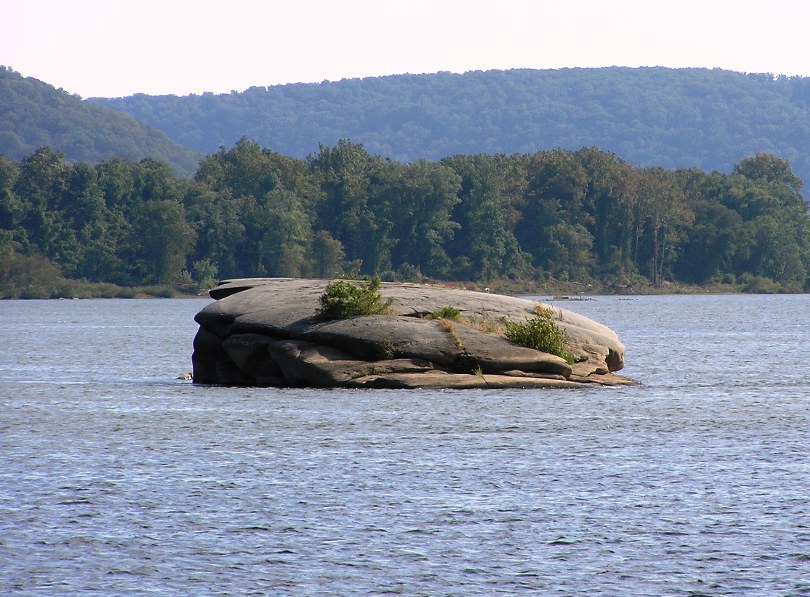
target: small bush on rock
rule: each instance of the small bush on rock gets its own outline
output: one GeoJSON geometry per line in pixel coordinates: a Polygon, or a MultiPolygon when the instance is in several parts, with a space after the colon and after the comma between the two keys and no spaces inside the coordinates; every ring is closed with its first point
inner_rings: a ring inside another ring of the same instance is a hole
{"type": "Polygon", "coordinates": [[[538,316],[522,322],[505,321],[506,328],[505,337],[513,343],[564,358],[569,364],[574,362],[573,357],[565,351],[564,345],[565,341],[565,331],[559,328],[553,318],[552,310],[547,308],[537,308],[538,316]]]}
{"type": "Polygon", "coordinates": [[[321,296],[319,314],[323,319],[343,319],[365,315],[386,314],[393,302],[392,298],[384,301],[379,291],[381,282],[378,277],[366,278],[360,281],[346,280],[346,279],[330,282],[321,296]]]}

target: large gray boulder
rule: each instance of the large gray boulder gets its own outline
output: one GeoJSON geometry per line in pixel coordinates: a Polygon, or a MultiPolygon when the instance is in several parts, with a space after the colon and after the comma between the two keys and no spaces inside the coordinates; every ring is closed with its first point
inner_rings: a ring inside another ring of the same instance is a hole
{"type": "Polygon", "coordinates": [[[382,283],[379,293],[393,301],[387,314],[326,321],[319,317],[320,298],[328,284],[328,280],[274,278],[228,280],[209,292],[215,300],[194,317],[200,327],[194,343],[193,378],[196,383],[232,385],[397,388],[428,387],[468,388],[571,387],[584,383],[617,384],[630,382],[614,373],[623,367],[624,347],[612,330],[585,317],[557,307],[552,308],[557,325],[565,331],[567,351],[575,358],[573,366],[560,357],[513,344],[503,337],[504,320],[522,321],[537,315],[538,303],[514,297],[408,283],[382,283]],[[457,321],[424,317],[449,306],[461,312],[457,321]]]}

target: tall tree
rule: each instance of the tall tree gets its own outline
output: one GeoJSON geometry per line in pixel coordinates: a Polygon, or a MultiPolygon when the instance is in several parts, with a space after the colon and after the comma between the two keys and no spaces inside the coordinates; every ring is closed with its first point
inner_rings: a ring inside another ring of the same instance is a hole
{"type": "Polygon", "coordinates": [[[391,225],[386,213],[386,206],[372,188],[379,183],[381,175],[392,164],[385,164],[378,158],[370,156],[362,145],[341,139],[335,147],[320,146],[319,152],[309,158],[310,167],[320,183],[324,197],[317,206],[317,228],[326,231],[343,246],[347,259],[359,264],[359,270],[368,274],[378,274],[389,263],[388,252],[391,244],[388,235],[391,225]]]}
{"type": "Polygon", "coordinates": [[[222,146],[218,152],[206,157],[201,163],[194,179],[218,192],[226,189],[235,197],[251,196],[259,199],[278,185],[278,173],[273,163],[273,153],[262,149],[257,143],[249,141],[246,137],[242,137],[232,148],[227,150],[222,146]]]}
{"type": "Polygon", "coordinates": [[[345,260],[345,253],[342,245],[339,240],[334,239],[328,231],[324,230],[320,230],[313,235],[310,270],[314,276],[321,278],[334,278],[344,274],[345,260]]]}
{"type": "Polygon", "coordinates": [[[263,229],[258,248],[261,268],[271,276],[300,277],[306,272],[307,258],[311,248],[312,233],[308,215],[304,209],[298,196],[291,192],[277,188],[266,195],[259,212],[263,229]]]}
{"type": "Polygon", "coordinates": [[[233,197],[227,188],[217,191],[196,181],[185,198],[185,208],[188,220],[196,232],[196,243],[192,261],[209,260],[223,277],[245,277],[253,275],[241,258],[248,249],[244,246],[247,242],[246,227],[244,221],[243,202],[233,197]]]}
{"type": "Polygon", "coordinates": [[[802,186],[802,180],[794,175],[789,161],[771,154],[760,152],[753,156],[742,160],[734,165],[733,173],[744,176],[749,179],[770,184],[782,184],[795,193],[800,193],[802,186]]]}
{"type": "Polygon", "coordinates": [[[0,234],[0,250],[13,251],[27,244],[27,235],[21,224],[24,216],[25,208],[23,204],[14,192],[14,187],[19,171],[19,164],[0,154],[0,234]]]}
{"type": "Polygon", "coordinates": [[[588,188],[588,176],[581,162],[573,152],[562,150],[538,152],[529,158],[527,165],[527,181],[525,195],[521,203],[522,216],[517,227],[517,233],[521,248],[532,254],[534,265],[554,276],[568,277],[568,269],[574,267],[578,272],[587,271],[590,257],[579,263],[573,263],[570,259],[560,260],[560,248],[569,258],[582,258],[581,242],[592,246],[591,233],[582,225],[590,220],[582,207],[588,188]],[[563,244],[569,241],[577,241],[577,247],[568,247],[563,244]]]}
{"type": "Polygon", "coordinates": [[[62,208],[63,220],[68,221],[79,245],[75,264],[63,264],[66,275],[97,281],[103,280],[107,276],[115,276],[114,270],[120,269],[120,262],[115,255],[117,243],[115,226],[110,224],[116,220],[107,208],[102,189],[99,184],[99,175],[97,169],[87,164],[79,163],[72,166],[62,198],[62,208]]]}
{"type": "Polygon", "coordinates": [[[503,156],[470,155],[443,159],[442,163],[453,169],[461,178],[459,201],[454,207],[451,219],[459,224],[452,240],[446,246],[453,265],[453,274],[456,278],[488,281],[519,272],[524,258],[514,233],[515,225],[519,215],[515,206],[518,198],[511,193],[513,187],[509,179],[516,175],[515,169],[510,167],[510,161],[503,156]]]}
{"type": "Polygon", "coordinates": [[[396,268],[406,263],[417,268],[427,275],[441,278],[450,275],[451,262],[443,245],[451,240],[459,225],[451,219],[452,208],[459,200],[460,177],[449,167],[421,160],[406,165],[390,164],[385,173],[386,177],[383,186],[383,193],[395,214],[394,233],[398,243],[392,248],[392,263],[396,268]]]}
{"type": "Polygon", "coordinates": [[[60,212],[62,198],[70,173],[71,167],[64,163],[62,155],[46,147],[41,148],[22,160],[18,176],[13,189],[16,196],[25,198],[25,211],[22,223],[27,232],[27,237],[35,249],[48,258],[59,263],[74,265],[78,249],[75,235],[69,224],[62,219],[60,212]]]}
{"type": "Polygon", "coordinates": [[[694,221],[694,213],[686,204],[683,190],[679,185],[674,172],[658,168],[647,168],[640,172],[638,192],[638,200],[641,207],[640,215],[646,223],[646,234],[649,244],[647,271],[649,276],[655,285],[661,284],[676,255],[676,250],[684,230],[691,226],[694,221]]]}
{"type": "Polygon", "coordinates": [[[695,215],[694,224],[686,233],[677,262],[673,265],[675,273],[683,280],[692,283],[701,284],[722,282],[725,274],[730,274],[732,280],[738,264],[743,256],[748,254],[750,250],[747,245],[746,234],[741,231],[744,222],[738,213],[717,202],[701,200],[692,205],[695,215]]]}
{"type": "Polygon", "coordinates": [[[142,282],[165,284],[177,281],[186,264],[186,258],[193,247],[195,236],[194,231],[186,221],[182,205],[169,199],[145,201],[141,204],[134,216],[132,232],[134,237],[131,241],[133,248],[134,264],[142,282]]]}
{"type": "Polygon", "coordinates": [[[574,153],[587,174],[587,188],[583,202],[583,215],[580,222],[593,236],[594,256],[602,275],[622,276],[633,270],[632,255],[632,245],[635,205],[638,198],[638,183],[635,170],[616,155],[593,148],[584,148],[574,153]]]}

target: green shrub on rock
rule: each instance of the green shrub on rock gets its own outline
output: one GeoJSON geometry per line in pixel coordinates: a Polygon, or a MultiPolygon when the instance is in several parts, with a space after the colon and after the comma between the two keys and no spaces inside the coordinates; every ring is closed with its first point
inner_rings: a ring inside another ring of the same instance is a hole
{"type": "Polygon", "coordinates": [[[331,282],[327,285],[320,299],[319,315],[325,319],[343,319],[365,315],[386,314],[393,302],[392,298],[384,301],[379,291],[381,283],[378,277],[369,278],[364,276],[363,280],[356,281],[344,279],[331,282]]]}
{"type": "Polygon", "coordinates": [[[552,309],[539,307],[537,311],[538,315],[523,322],[504,321],[506,328],[505,337],[514,343],[563,358],[570,364],[575,360],[565,349],[565,331],[559,328],[553,318],[552,309]]]}
{"type": "Polygon", "coordinates": [[[446,306],[439,310],[430,313],[425,316],[426,319],[444,319],[454,321],[462,321],[462,315],[460,310],[451,306],[446,306]]]}

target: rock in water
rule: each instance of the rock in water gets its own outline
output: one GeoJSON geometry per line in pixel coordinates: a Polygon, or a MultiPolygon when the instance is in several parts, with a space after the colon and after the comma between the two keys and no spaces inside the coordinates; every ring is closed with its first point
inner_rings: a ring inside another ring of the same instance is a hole
{"type": "Polygon", "coordinates": [[[318,316],[319,303],[329,281],[312,279],[260,278],[225,281],[209,293],[216,300],[194,316],[200,327],[194,341],[193,376],[194,383],[229,385],[261,386],[410,388],[425,387],[456,388],[511,388],[574,387],[583,383],[624,384],[633,382],[614,373],[623,367],[624,347],[612,330],[585,317],[563,309],[513,297],[408,283],[381,283],[381,297],[394,300],[387,314],[326,321],[318,316]],[[537,315],[537,307],[551,308],[556,323],[565,333],[567,352],[574,357],[574,365],[557,356],[513,344],[503,337],[504,321],[524,321],[537,315]],[[455,320],[427,318],[449,306],[461,312],[455,320]]]}

